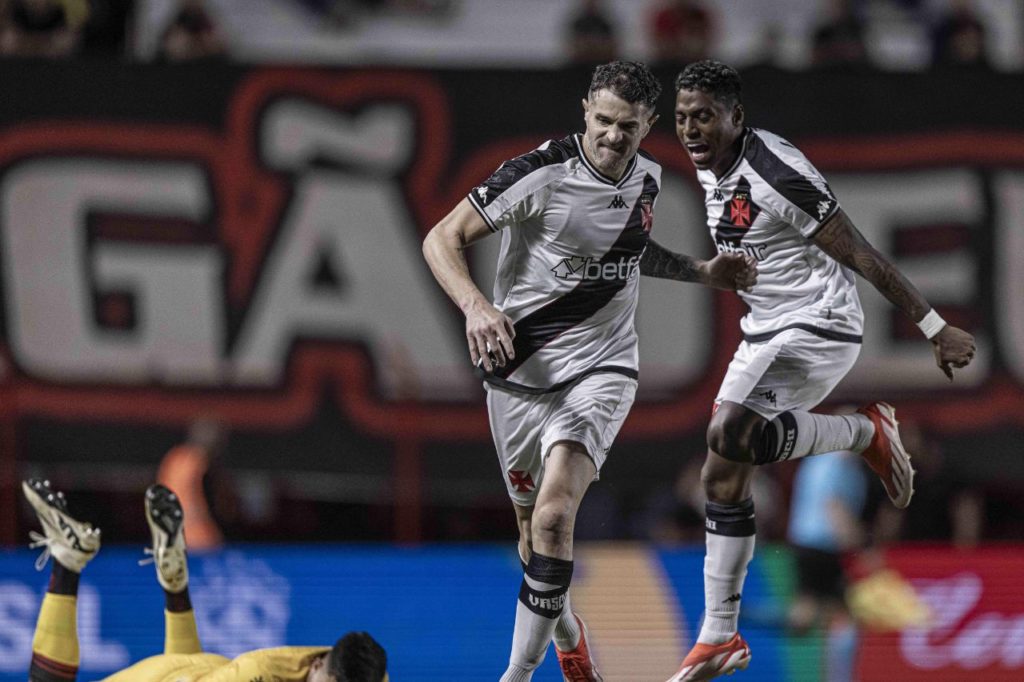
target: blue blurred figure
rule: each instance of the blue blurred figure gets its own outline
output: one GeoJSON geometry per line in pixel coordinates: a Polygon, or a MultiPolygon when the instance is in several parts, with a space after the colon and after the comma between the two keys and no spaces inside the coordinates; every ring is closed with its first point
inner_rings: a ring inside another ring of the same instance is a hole
{"type": "Polygon", "coordinates": [[[826,456],[803,459],[794,480],[787,540],[794,546],[797,565],[797,593],[789,613],[789,626],[799,633],[806,633],[819,624],[826,629],[824,680],[828,682],[850,682],[853,678],[858,638],[857,626],[846,605],[845,598],[847,582],[842,561],[843,554],[863,548],[867,535],[861,517],[867,500],[868,482],[860,455],[851,451],[843,451],[826,456]]]}

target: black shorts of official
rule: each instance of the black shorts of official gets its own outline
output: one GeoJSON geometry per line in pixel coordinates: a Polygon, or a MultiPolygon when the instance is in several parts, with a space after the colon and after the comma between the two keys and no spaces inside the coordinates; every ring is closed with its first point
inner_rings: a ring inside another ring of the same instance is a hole
{"type": "Polygon", "coordinates": [[[797,581],[797,592],[825,599],[843,600],[847,583],[840,554],[811,548],[797,547],[796,552],[797,581]]]}

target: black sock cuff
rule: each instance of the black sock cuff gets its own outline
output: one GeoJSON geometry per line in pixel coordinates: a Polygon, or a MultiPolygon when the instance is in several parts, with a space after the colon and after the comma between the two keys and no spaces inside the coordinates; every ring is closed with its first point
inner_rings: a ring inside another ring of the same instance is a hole
{"type": "Polygon", "coordinates": [[[537,581],[555,585],[569,587],[573,571],[573,561],[549,557],[533,552],[526,568],[526,575],[537,581]]]}
{"type": "Polygon", "coordinates": [[[187,586],[180,592],[174,593],[164,590],[165,598],[165,609],[172,613],[181,613],[193,610],[187,586]]]}
{"type": "Polygon", "coordinates": [[[28,678],[30,682],[72,682],[76,680],[78,667],[60,663],[33,651],[31,659],[28,678]]]}
{"type": "Polygon", "coordinates": [[[789,411],[779,413],[774,419],[765,424],[755,452],[754,464],[759,465],[788,460],[791,456],[796,442],[798,429],[796,420],[789,411]]]}
{"type": "Polygon", "coordinates": [[[534,552],[527,566],[526,574],[522,582],[519,597],[520,602],[534,613],[548,619],[555,619],[561,616],[572,575],[573,562],[540,555],[534,552]],[[554,585],[555,589],[539,590],[532,587],[528,579],[554,585]]]}
{"type": "Polygon", "coordinates": [[[54,559],[52,566],[47,592],[58,595],[73,596],[77,596],[80,574],[65,567],[54,559]]]}
{"type": "Polygon", "coordinates": [[[754,502],[752,497],[739,503],[731,504],[722,504],[709,501],[706,502],[706,520],[705,525],[707,532],[714,534],[733,537],[741,537],[752,536],[756,534],[754,502]]]}

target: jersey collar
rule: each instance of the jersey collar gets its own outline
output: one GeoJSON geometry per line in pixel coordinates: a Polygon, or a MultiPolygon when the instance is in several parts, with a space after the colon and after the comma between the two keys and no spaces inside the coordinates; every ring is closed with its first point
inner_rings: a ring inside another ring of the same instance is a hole
{"type": "MultiPolygon", "coordinates": [[[[752,134],[750,128],[745,127],[741,136],[742,140],[741,146],[738,155],[731,166],[721,177],[715,179],[719,182],[726,179],[735,171],[742,161],[744,159],[749,139],[752,134]]],[[[713,171],[711,176],[714,176],[713,171]]]]}
{"type": "Polygon", "coordinates": [[[637,155],[634,155],[630,160],[621,178],[617,181],[604,174],[591,164],[583,149],[582,142],[582,134],[576,132],[573,136],[579,158],[588,171],[600,182],[620,188],[627,182],[631,175],[637,164],[637,155]]]}

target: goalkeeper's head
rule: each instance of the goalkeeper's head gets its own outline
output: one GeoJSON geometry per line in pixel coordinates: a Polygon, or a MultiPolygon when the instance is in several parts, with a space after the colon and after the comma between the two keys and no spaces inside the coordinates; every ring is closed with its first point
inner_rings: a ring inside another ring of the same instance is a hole
{"type": "Polygon", "coordinates": [[[330,651],[312,663],[306,682],[388,682],[387,657],[383,647],[366,632],[350,632],[339,639],[330,651]]]}

